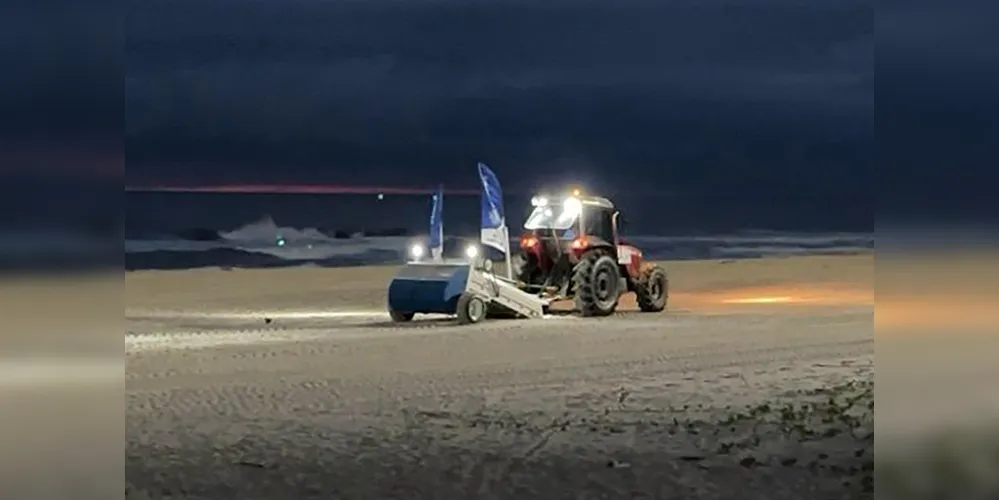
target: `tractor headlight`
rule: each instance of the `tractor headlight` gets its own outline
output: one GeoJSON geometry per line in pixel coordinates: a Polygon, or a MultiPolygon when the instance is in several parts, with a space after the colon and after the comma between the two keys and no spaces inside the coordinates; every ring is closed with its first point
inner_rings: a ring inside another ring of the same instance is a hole
{"type": "Polygon", "coordinates": [[[479,247],[471,245],[465,248],[465,254],[468,259],[476,259],[479,255],[479,247]]]}
{"type": "Polygon", "coordinates": [[[538,206],[546,206],[548,203],[548,199],[542,196],[536,196],[531,199],[531,201],[532,205],[537,207],[538,206]]]}
{"type": "Polygon", "coordinates": [[[573,197],[569,197],[564,200],[563,205],[563,211],[567,214],[572,214],[573,216],[579,213],[581,210],[582,205],[580,199],[573,197]]]}
{"type": "Polygon", "coordinates": [[[410,254],[413,259],[420,259],[425,254],[425,250],[423,246],[419,244],[414,244],[410,249],[410,254]]]}

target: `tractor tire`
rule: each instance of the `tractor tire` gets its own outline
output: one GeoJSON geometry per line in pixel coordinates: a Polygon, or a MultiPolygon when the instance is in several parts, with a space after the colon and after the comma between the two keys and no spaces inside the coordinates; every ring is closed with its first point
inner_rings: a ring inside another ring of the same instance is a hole
{"type": "Polygon", "coordinates": [[[416,313],[410,312],[404,312],[392,310],[389,310],[390,319],[394,322],[407,322],[411,321],[414,317],[416,313]]]}
{"type": "Polygon", "coordinates": [[[614,312],[618,303],[620,274],[619,267],[614,258],[602,252],[587,252],[576,266],[573,273],[574,295],[574,300],[576,308],[583,317],[608,316],[614,312]]]}
{"type": "Polygon", "coordinates": [[[669,291],[669,283],[667,273],[662,267],[656,266],[648,266],[643,272],[637,284],[636,291],[637,304],[642,312],[660,312],[664,310],[667,304],[669,291]]]}
{"type": "Polygon", "coordinates": [[[465,292],[459,297],[456,311],[459,324],[464,325],[478,323],[487,317],[488,306],[483,299],[473,294],[465,292]]]}

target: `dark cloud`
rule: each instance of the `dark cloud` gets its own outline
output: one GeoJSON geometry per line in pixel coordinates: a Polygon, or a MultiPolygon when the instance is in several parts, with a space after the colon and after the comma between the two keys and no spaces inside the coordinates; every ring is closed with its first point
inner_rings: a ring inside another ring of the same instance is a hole
{"type": "Polygon", "coordinates": [[[946,3],[919,0],[903,2],[893,0],[878,6],[878,54],[877,103],[879,183],[882,187],[879,203],[886,209],[918,209],[922,215],[955,211],[979,217],[992,217],[999,212],[992,187],[999,178],[994,167],[999,148],[995,140],[999,133],[999,73],[994,63],[999,59],[999,33],[994,20],[999,18],[999,6],[995,2],[977,1],[946,3]]]}
{"type": "Polygon", "coordinates": [[[122,17],[117,9],[101,2],[67,4],[46,2],[5,2],[0,8],[0,131],[3,143],[17,143],[24,140],[45,141],[80,140],[84,137],[106,141],[111,137],[120,137],[124,129],[124,107],[122,99],[123,43],[122,17]]]}
{"type": "Polygon", "coordinates": [[[874,25],[872,4],[854,0],[665,1],[661,0],[509,2],[466,1],[356,2],[179,0],[134,3],[127,25],[126,74],[130,177],[162,177],[376,181],[390,175],[401,180],[440,176],[480,159],[494,163],[527,185],[543,178],[578,175],[599,181],[661,189],[779,192],[849,189],[848,196],[866,196],[873,181],[874,25]],[[162,171],[142,166],[195,160],[235,166],[162,171]],[[247,169],[250,163],[283,167],[247,169]]]}

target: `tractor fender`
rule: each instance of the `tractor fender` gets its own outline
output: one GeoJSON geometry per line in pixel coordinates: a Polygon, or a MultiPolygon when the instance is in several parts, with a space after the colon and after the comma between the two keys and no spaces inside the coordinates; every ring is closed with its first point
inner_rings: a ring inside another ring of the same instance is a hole
{"type": "Polygon", "coordinates": [[[631,245],[617,245],[617,255],[618,263],[630,281],[636,280],[641,276],[646,264],[643,253],[640,249],[631,245]]]}
{"type": "Polygon", "coordinates": [[[614,244],[603,239],[596,237],[589,236],[585,238],[585,246],[574,246],[570,247],[571,253],[576,260],[581,259],[583,255],[592,251],[596,251],[608,254],[617,259],[617,249],[614,244]]]}

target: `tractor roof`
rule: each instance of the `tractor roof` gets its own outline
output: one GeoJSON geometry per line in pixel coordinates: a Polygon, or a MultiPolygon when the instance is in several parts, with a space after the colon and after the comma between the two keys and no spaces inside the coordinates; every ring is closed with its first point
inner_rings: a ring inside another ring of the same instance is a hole
{"type": "Polygon", "coordinates": [[[583,195],[584,196],[577,196],[581,203],[585,205],[592,205],[607,209],[614,209],[613,203],[608,199],[603,197],[583,195]]]}
{"type": "Polygon", "coordinates": [[[568,199],[574,199],[579,201],[583,205],[593,206],[608,210],[612,210],[615,208],[613,203],[609,199],[602,197],[585,194],[572,193],[574,194],[558,195],[552,198],[546,195],[541,195],[533,197],[531,201],[532,205],[537,206],[544,206],[554,199],[557,203],[561,203],[568,199]]]}

